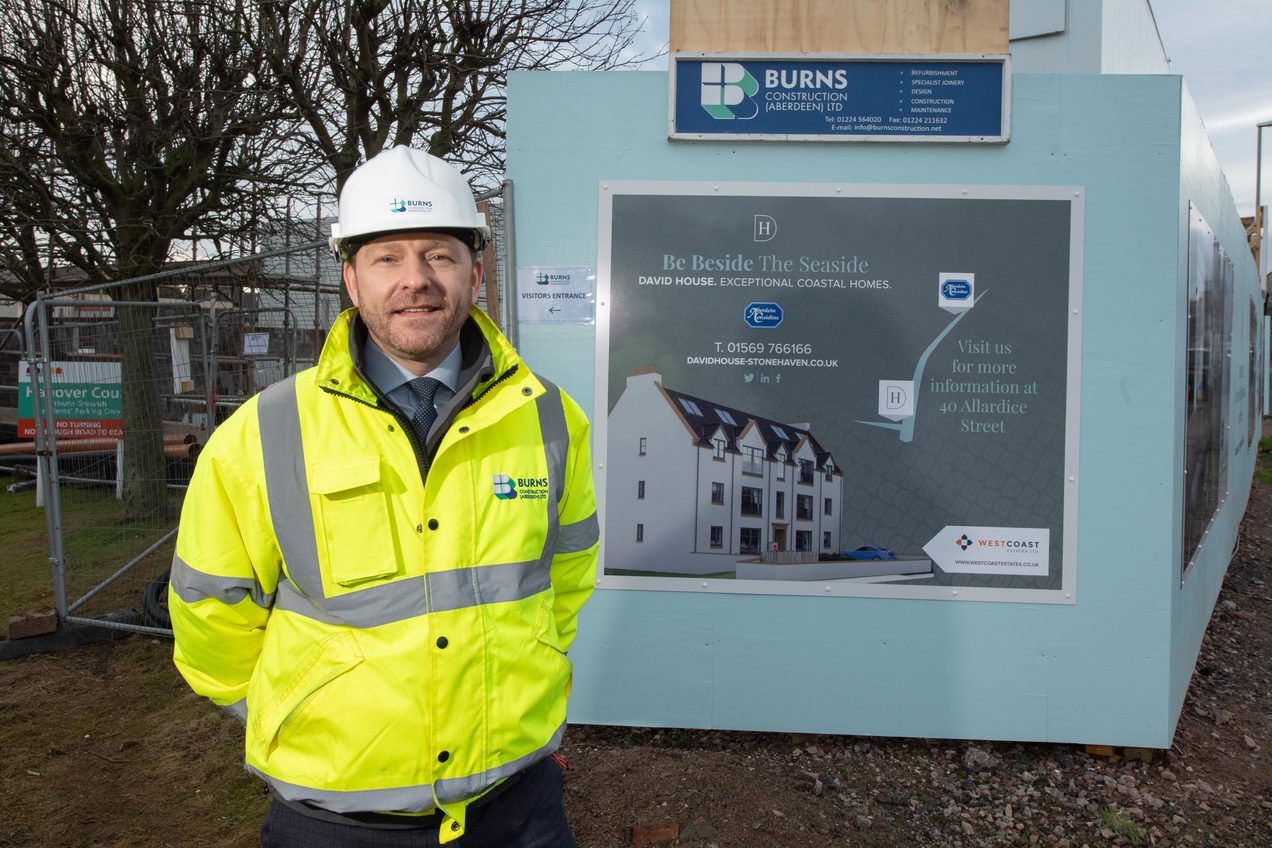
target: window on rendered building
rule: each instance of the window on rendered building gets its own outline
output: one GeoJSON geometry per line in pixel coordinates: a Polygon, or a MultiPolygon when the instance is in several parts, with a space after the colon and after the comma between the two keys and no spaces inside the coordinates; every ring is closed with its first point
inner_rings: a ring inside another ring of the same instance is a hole
{"type": "Polygon", "coordinates": [[[802,520],[811,520],[813,517],[813,500],[811,495],[796,495],[796,518],[802,520]]]}
{"type": "Polygon", "coordinates": [[[758,488],[743,486],[741,492],[741,514],[751,516],[758,516],[762,515],[762,490],[758,488]]]}

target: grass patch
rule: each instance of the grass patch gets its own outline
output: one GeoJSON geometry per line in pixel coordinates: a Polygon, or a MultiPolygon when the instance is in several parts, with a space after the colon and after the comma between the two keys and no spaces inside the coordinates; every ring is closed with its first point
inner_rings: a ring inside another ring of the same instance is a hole
{"type": "Polygon", "coordinates": [[[1259,440],[1254,478],[1256,482],[1264,484],[1272,484],[1272,437],[1264,437],[1259,440]]]}
{"type": "MultiPolygon", "coordinates": [[[[110,491],[64,488],[61,493],[64,574],[68,603],[76,600],[167,533],[175,524],[175,519],[163,527],[158,520],[151,526],[123,522],[119,503],[110,491]]],[[[54,608],[55,604],[45,509],[36,506],[35,491],[12,493],[0,490],[0,539],[4,540],[5,560],[0,569],[0,625],[12,615],[54,608]]],[[[76,614],[93,616],[116,609],[138,609],[146,584],[170,562],[174,545],[171,540],[126,573],[76,614]]]]}
{"type": "Polygon", "coordinates": [[[1126,814],[1113,808],[1104,808],[1100,814],[1100,822],[1103,827],[1111,831],[1117,836],[1125,838],[1133,846],[1138,846],[1142,844],[1143,835],[1140,825],[1133,820],[1126,814]]]}
{"type": "Polygon", "coordinates": [[[242,728],[238,722],[190,691],[173,666],[171,641],[133,636],[121,641],[0,663],[0,750],[5,750],[5,779],[0,781],[0,845],[147,848],[169,845],[185,848],[247,848],[258,845],[257,829],[267,803],[256,780],[242,770],[242,728]]]}
{"type": "Polygon", "coordinates": [[[4,563],[0,570],[0,622],[6,624],[10,615],[53,607],[52,575],[48,559],[47,532],[44,511],[35,506],[35,491],[11,493],[0,488],[0,539],[4,540],[4,563]]]}

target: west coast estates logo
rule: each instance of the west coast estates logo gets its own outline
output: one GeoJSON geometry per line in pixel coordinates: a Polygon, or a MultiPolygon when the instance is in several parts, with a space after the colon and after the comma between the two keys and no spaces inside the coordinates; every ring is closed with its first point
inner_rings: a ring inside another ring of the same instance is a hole
{"type": "Polygon", "coordinates": [[[1039,576],[1047,576],[1050,572],[1050,528],[946,526],[923,545],[923,550],[941,571],[956,574],[981,574],[1039,576]]]}
{"type": "Polygon", "coordinates": [[[716,120],[751,119],[758,115],[758,106],[753,98],[759,92],[759,83],[742,64],[733,62],[705,62],[701,66],[700,104],[716,120]]]}
{"type": "Polygon", "coordinates": [[[1036,538],[1011,538],[991,537],[987,538],[979,536],[973,540],[965,532],[955,540],[955,544],[964,551],[973,546],[980,548],[1004,548],[1022,551],[1035,551],[1039,549],[1042,543],[1036,538]]]}
{"type": "Polygon", "coordinates": [[[390,211],[394,213],[404,213],[409,209],[417,211],[430,212],[432,209],[432,200],[426,200],[402,199],[395,198],[391,201],[390,211]]]}
{"type": "Polygon", "coordinates": [[[527,500],[540,500],[547,498],[548,486],[548,477],[515,477],[505,474],[497,473],[492,475],[492,487],[495,498],[506,501],[520,498],[527,500]]]}
{"type": "Polygon", "coordinates": [[[775,328],[781,324],[784,318],[783,308],[777,302],[751,302],[745,308],[743,314],[744,321],[750,328],[765,329],[775,328]]]}

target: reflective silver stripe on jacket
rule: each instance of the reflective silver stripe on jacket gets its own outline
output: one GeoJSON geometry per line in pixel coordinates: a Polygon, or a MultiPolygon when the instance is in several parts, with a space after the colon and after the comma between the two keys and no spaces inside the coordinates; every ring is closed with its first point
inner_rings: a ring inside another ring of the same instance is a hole
{"type": "Polygon", "coordinates": [[[578,522],[562,525],[559,532],[556,551],[557,554],[565,554],[576,553],[588,550],[599,542],[599,522],[595,510],[590,516],[578,522]]]}
{"type": "Polygon", "coordinates": [[[331,624],[368,628],[421,616],[431,612],[447,611],[485,604],[519,600],[538,594],[549,587],[550,574],[541,560],[527,562],[454,569],[395,581],[324,599],[317,603],[301,594],[288,581],[280,582],[277,608],[331,624]]]}
{"type": "Polygon", "coordinates": [[[541,559],[550,568],[552,558],[556,550],[559,527],[559,504],[564,494],[565,469],[569,443],[569,434],[559,388],[546,380],[540,380],[546,391],[536,401],[537,410],[548,475],[548,488],[549,496],[545,501],[547,528],[541,559]]]}
{"type": "Polygon", "coordinates": [[[435,783],[383,789],[342,791],[319,789],[282,781],[248,764],[247,769],[262,778],[274,793],[289,801],[303,801],[336,813],[348,813],[372,810],[412,813],[426,813],[435,809],[434,788],[438,802],[448,804],[467,800],[491,787],[500,780],[522,771],[550,754],[559,747],[566,726],[563,722],[544,746],[518,759],[470,776],[443,779],[435,783]]]}
{"type": "Polygon", "coordinates": [[[244,698],[223,707],[226,710],[238,720],[242,724],[246,724],[248,714],[246,698],[244,698]]]}
{"type": "Polygon", "coordinates": [[[323,598],[315,530],[310,502],[294,375],[264,389],[259,395],[258,416],[267,494],[274,533],[285,563],[288,577],[303,594],[313,598],[323,598]]]}
{"type": "Polygon", "coordinates": [[[540,378],[546,393],[537,399],[539,417],[547,467],[549,471],[549,492],[554,495],[548,506],[549,535],[545,545],[545,556],[574,553],[587,550],[599,541],[599,523],[595,511],[587,518],[567,525],[559,525],[559,516],[556,507],[564,496],[569,445],[569,432],[560,390],[555,384],[540,378]]]}
{"type": "Polygon", "coordinates": [[[272,385],[259,396],[258,411],[267,495],[273,529],[285,564],[285,578],[279,582],[277,608],[327,623],[367,628],[420,616],[428,613],[524,599],[549,589],[551,560],[555,554],[587,550],[600,534],[595,515],[561,528],[557,508],[564,492],[570,438],[559,388],[544,380],[545,393],[536,400],[551,496],[544,501],[547,529],[543,548],[537,560],[429,571],[426,575],[393,581],[330,597],[324,594],[306,470],[295,377],[272,385]]]}
{"type": "Polygon", "coordinates": [[[173,590],[184,603],[191,604],[210,598],[227,605],[236,605],[248,596],[256,606],[266,609],[273,607],[276,593],[266,593],[258,582],[250,578],[217,576],[204,573],[187,564],[178,556],[174,555],[170,575],[170,584],[173,590]]]}

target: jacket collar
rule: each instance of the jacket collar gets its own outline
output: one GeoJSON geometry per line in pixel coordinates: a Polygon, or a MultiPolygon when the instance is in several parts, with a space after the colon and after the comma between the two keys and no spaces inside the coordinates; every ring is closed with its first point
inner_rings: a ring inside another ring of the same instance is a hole
{"type": "MultiPolygon", "coordinates": [[[[543,388],[525,366],[514,348],[482,310],[474,305],[460,336],[461,366],[457,397],[478,398],[494,381],[512,379],[515,385],[531,387],[532,391],[527,397],[542,394],[543,388]]],[[[381,405],[376,390],[365,377],[362,352],[367,330],[354,307],[337,318],[326,339],[315,370],[316,383],[321,388],[343,394],[370,405],[381,405]]]]}

